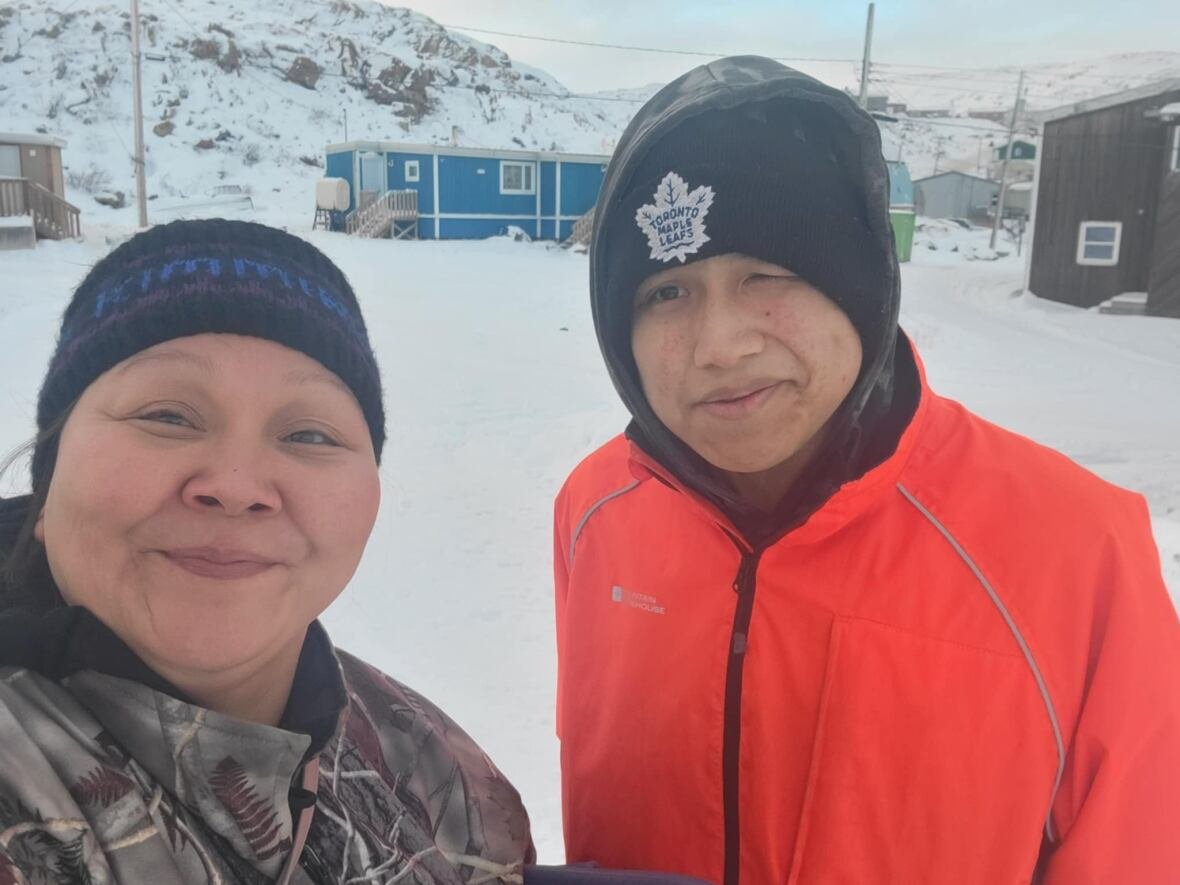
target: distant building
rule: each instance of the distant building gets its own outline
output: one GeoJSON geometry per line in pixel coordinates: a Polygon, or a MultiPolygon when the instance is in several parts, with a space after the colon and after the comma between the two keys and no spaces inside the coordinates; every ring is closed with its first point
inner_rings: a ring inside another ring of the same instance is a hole
{"type": "Polygon", "coordinates": [[[917,215],[934,218],[963,218],[978,222],[984,222],[991,214],[994,200],[998,197],[1000,186],[999,182],[956,171],[950,171],[914,181],[917,215]]]}
{"type": "Polygon", "coordinates": [[[1011,110],[972,110],[967,112],[967,116],[973,119],[978,119],[985,120],[996,123],[1006,124],[1010,121],[1011,114],[1011,110]]]}
{"type": "Polygon", "coordinates": [[[349,211],[365,207],[388,192],[413,192],[416,203],[418,237],[432,239],[483,238],[503,233],[510,226],[520,227],[532,238],[564,240],[577,221],[595,205],[609,156],[514,150],[500,150],[368,141],[352,141],[326,146],[325,176],[347,180],[350,193],[349,211]]]}
{"type": "MultiPolygon", "coordinates": [[[[1035,161],[1037,148],[1035,143],[1017,138],[1013,143],[1012,157],[1007,166],[1007,178],[1008,182],[1031,181],[1035,170],[1035,161]]],[[[988,173],[991,178],[998,181],[1004,176],[1004,159],[1007,153],[1007,145],[1006,141],[993,149],[992,158],[988,167],[988,173]]]]}
{"type": "Polygon", "coordinates": [[[1147,292],[1147,313],[1180,318],[1180,77],[1056,109],[1045,116],[1034,215],[1029,287],[1037,296],[1089,308],[1124,292],[1147,292]]]}
{"type": "Polygon", "coordinates": [[[888,112],[888,106],[889,104],[887,95],[867,95],[865,109],[869,112],[888,112]]]}
{"type": "Polygon", "coordinates": [[[62,152],[67,143],[62,139],[42,134],[0,133],[0,217],[14,220],[4,224],[0,247],[21,247],[29,245],[37,238],[58,239],[80,235],[79,210],[65,200],[62,152]],[[28,218],[27,229],[14,223],[22,218],[28,218]]]}
{"type": "Polygon", "coordinates": [[[899,262],[908,262],[911,258],[915,226],[915,206],[914,187],[907,165],[902,162],[886,161],[889,178],[890,190],[890,216],[899,262]]]}
{"type": "MultiPolygon", "coordinates": [[[[1035,159],[1036,153],[1036,145],[1032,142],[1015,138],[1012,143],[1012,160],[1031,160],[1035,159]]],[[[996,147],[993,152],[994,159],[1002,161],[1007,155],[1008,144],[1004,143],[996,147]]]]}

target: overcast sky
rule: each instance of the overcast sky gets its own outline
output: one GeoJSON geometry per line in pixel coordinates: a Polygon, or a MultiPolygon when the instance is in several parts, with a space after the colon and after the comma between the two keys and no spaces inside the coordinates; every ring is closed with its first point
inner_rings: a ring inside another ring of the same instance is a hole
{"type": "MultiPolygon", "coordinates": [[[[517,0],[495,3],[484,0],[384,0],[388,5],[409,6],[443,24],[590,41],[725,53],[756,53],[770,56],[844,59],[849,78],[862,52],[867,3],[862,0],[813,0],[805,3],[764,0],[557,0],[517,0]]],[[[877,3],[873,55],[876,61],[911,64],[973,66],[1085,60],[1109,54],[1154,50],[1180,50],[1180,3],[1175,0],[1128,0],[883,0],[877,3]]],[[[570,46],[470,32],[470,36],[498,45],[515,59],[546,70],[574,91],[593,91],[665,82],[705,59],[570,46]]]]}

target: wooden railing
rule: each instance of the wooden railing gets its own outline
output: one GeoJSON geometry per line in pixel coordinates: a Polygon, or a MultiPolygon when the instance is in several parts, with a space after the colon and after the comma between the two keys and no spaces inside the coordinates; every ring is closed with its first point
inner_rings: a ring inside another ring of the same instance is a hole
{"type": "Polygon", "coordinates": [[[12,216],[28,214],[28,202],[26,198],[26,180],[22,178],[0,178],[0,217],[12,216]]]}
{"type": "Polygon", "coordinates": [[[39,237],[55,239],[76,238],[81,235],[79,209],[41,185],[23,178],[0,178],[0,216],[9,216],[29,214],[33,217],[36,232],[39,237]]]}
{"type": "Polygon", "coordinates": [[[366,237],[377,237],[384,236],[394,222],[409,222],[418,220],[417,190],[395,190],[386,192],[363,208],[355,210],[345,217],[345,230],[348,234],[366,237]]]}
{"type": "Polygon", "coordinates": [[[579,245],[589,246],[592,234],[595,212],[593,208],[576,220],[568,237],[561,244],[567,248],[579,245]]]}

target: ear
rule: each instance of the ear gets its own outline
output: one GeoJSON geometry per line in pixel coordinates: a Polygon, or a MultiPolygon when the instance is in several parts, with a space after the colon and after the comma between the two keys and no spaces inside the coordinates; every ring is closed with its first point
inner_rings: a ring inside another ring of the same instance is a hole
{"type": "Polygon", "coordinates": [[[33,532],[34,538],[44,546],[45,541],[44,523],[45,515],[44,508],[42,508],[34,525],[33,532]]]}

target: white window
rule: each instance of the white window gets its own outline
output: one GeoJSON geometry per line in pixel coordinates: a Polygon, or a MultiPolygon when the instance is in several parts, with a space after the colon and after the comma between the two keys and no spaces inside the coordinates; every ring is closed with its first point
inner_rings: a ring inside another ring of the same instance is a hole
{"type": "Polygon", "coordinates": [[[420,168],[418,160],[407,160],[404,164],[404,179],[406,183],[420,182],[420,168]]]}
{"type": "Polygon", "coordinates": [[[1081,223],[1078,242],[1077,263],[1081,265],[1106,266],[1113,266],[1118,264],[1121,239],[1122,222],[1094,221],[1086,221],[1081,223]]]}
{"type": "Polygon", "coordinates": [[[1173,172],[1180,171],[1180,125],[1173,126],[1172,133],[1173,133],[1170,157],[1169,171],[1173,172]]]}
{"type": "Polygon", "coordinates": [[[501,161],[500,194],[535,194],[535,165],[530,162],[517,162],[501,161]]]}

